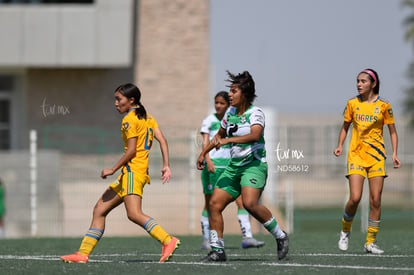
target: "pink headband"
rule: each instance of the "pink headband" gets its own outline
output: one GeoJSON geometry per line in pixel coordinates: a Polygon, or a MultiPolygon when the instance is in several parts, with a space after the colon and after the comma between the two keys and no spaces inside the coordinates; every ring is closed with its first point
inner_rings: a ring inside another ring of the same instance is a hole
{"type": "Polygon", "coordinates": [[[363,70],[362,73],[366,73],[372,77],[375,82],[377,82],[377,79],[375,75],[371,70],[367,69],[365,70],[363,70]]]}

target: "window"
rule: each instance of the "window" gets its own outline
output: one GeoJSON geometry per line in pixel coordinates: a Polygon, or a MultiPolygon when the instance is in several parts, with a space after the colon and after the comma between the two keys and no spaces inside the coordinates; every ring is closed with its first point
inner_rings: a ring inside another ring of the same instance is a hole
{"type": "Polygon", "coordinates": [[[11,112],[11,103],[12,91],[14,87],[13,78],[12,76],[4,75],[0,75],[0,150],[10,149],[11,143],[10,145],[11,127],[11,120],[10,116],[11,112]]]}

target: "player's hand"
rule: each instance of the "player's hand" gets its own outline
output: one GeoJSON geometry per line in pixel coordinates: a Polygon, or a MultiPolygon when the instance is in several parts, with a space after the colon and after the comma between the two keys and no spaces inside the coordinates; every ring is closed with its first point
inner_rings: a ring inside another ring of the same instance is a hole
{"type": "Polygon", "coordinates": [[[394,169],[396,169],[400,168],[401,164],[401,163],[397,156],[395,155],[393,155],[393,165],[394,169]]]}
{"type": "Polygon", "coordinates": [[[106,168],[102,170],[101,173],[101,177],[102,179],[106,179],[108,175],[109,176],[114,174],[114,173],[113,169],[106,168]]]}
{"type": "Polygon", "coordinates": [[[215,173],[215,167],[214,163],[210,160],[211,161],[206,161],[207,163],[207,169],[209,173],[215,173]]]}
{"type": "Polygon", "coordinates": [[[343,148],[340,146],[339,146],[334,150],[333,154],[334,152],[334,155],[338,157],[338,156],[342,155],[343,148]]]}
{"type": "Polygon", "coordinates": [[[161,170],[162,175],[161,176],[161,177],[163,184],[168,183],[172,175],[170,168],[170,167],[167,166],[165,167],[161,170]]]}
{"type": "Polygon", "coordinates": [[[197,162],[196,166],[197,164],[197,169],[199,170],[203,170],[204,168],[204,161],[205,159],[203,154],[199,154],[201,155],[199,156],[197,162]]]}
{"type": "Polygon", "coordinates": [[[221,146],[222,145],[221,138],[216,135],[217,136],[214,136],[212,140],[210,142],[214,144],[216,149],[219,149],[221,146]]]}

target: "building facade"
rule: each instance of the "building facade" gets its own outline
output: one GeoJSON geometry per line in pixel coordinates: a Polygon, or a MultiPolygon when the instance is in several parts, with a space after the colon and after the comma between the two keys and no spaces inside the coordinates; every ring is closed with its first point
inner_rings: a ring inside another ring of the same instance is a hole
{"type": "Polygon", "coordinates": [[[157,118],[168,136],[186,136],[190,130],[198,127],[209,107],[208,66],[208,1],[161,0],[153,1],[145,0],[45,1],[0,1],[0,35],[4,38],[0,44],[0,149],[28,149],[28,135],[30,128],[38,131],[40,148],[60,149],[83,153],[95,153],[94,145],[78,151],[82,144],[90,142],[102,135],[108,137],[103,146],[109,148],[113,145],[112,132],[118,135],[120,118],[113,107],[113,90],[122,83],[131,82],[137,84],[143,93],[142,102],[157,118]]]}
{"type": "MultiPolygon", "coordinates": [[[[189,136],[198,132],[202,120],[211,106],[208,89],[209,77],[208,0],[0,0],[0,131],[0,176],[6,186],[6,237],[78,235],[88,223],[93,205],[105,185],[99,178],[99,169],[116,162],[123,150],[120,129],[121,117],[114,107],[114,89],[121,84],[129,82],[137,84],[142,92],[142,102],[148,111],[156,117],[169,143],[175,181],[180,183],[182,176],[187,175],[189,163],[181,160],[188,159],[192,150],[187,146],[189,136]],[[38,154],[33,158],[30,148],[29,132],[36,129],[38,154]],[[173,165],[185,163],[184,169],[173,165]],[[32,166],[33,162],[37,163],[35,174],[32,166]]],[[[113,223],[112,235],[135,234],[136,230],[125,217],[113,223]]],[[[155,163],[154,182],[158,180],[160,159],[157,155],[152,159],[155,163]]],[[[173,189],[178,194],[183,193],[183,188],[173,189]]]]}

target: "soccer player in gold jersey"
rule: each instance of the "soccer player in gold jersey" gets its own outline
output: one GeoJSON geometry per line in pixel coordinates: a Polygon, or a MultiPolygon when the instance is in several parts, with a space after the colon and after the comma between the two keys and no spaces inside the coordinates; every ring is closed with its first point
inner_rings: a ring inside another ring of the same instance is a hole
{"type": "Polygon", "coordinates": [[[379,230],[381,213],[381,196],[386,175],[385,166],[386,153],[383,135],[383,126],[387,124],[391,139],[392,153],[392,160],[394,168],[399,168],[401,164],[397,156],[398,138],[391,104],[387,101],[379,96],[380,81],[377,72],[372,69],[365,69],[357,75],[357,88],[359,95],[349,100],[348,101],[344,113],[344,122],[339,134],[338,144],[334,152],[334,156],[341,156],[343,149],[343,145],[350,125],[353,124],[352,135],[348,154],[347,173],[346,177],[349,181],[350,195],[345,207],[342,219],[342,228],[338,245],[339,249],[345,251],[347,250],[352,223],[362,196],[364,180],[367,176],[369,185],[369,199],[370,205],[368,225],[366,240],[364,247],[365,253],[382,254],[385,252],[376,244],[376,236],[379,230]]]}
{"type": "Polygon", "coordinates": [[[111,168],[102,169],[101,176],[104,180],[121,168],[121,174],[100,197],[93,210],[93,218],[89,229],[82,240],[79,250],[73,254],[62,256],[61,259],[66,262],[87,263],[91,253],[104,233],[106,216],[116,207],[124,203],[129,220],[142,227],[155,239],[163,245],[161,255],[160,262],[168,261],[177,247],[180,245],[180,241],[166,232],[153,218],[145,214],[142,210],[143,187],[151,182],[148,173],[148,157],[154,138],[159,142],[163,160],[162,174],[161,178],[164,183],[169,181],[171,174],[169,163],[168,144],[159,127],[156,120],[148,113],[140,102],[141,92],[135,85],[129,83],[119,86],[115,91],[115,106],[119,113],[126,114],[123,119],[121,129],[124,146],[124,153],[117,163],[111,168]]]}

